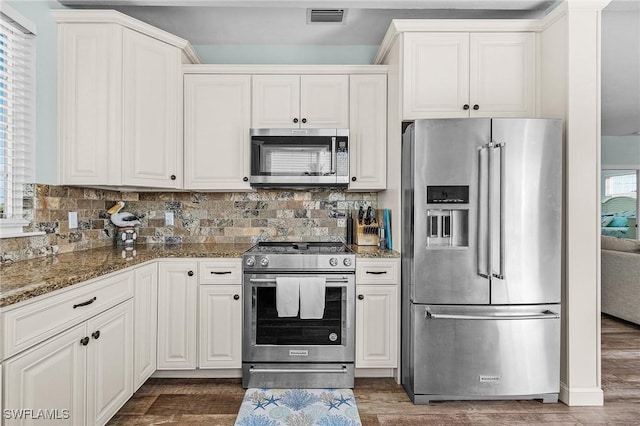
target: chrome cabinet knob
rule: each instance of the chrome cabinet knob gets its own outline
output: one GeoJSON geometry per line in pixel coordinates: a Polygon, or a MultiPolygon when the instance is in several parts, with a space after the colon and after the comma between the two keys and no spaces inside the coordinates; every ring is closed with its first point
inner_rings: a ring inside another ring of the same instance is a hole
{"type": "Polygon", "coordinates": [[[269,264],[269,259],[265,257],[260,260],[260,265],[264,267],[268,266],[269,264]]]}

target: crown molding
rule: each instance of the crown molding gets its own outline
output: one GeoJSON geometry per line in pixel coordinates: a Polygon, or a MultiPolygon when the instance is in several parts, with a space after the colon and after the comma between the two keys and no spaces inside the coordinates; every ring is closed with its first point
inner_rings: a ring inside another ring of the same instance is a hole
{"type": "Polygon", "coordinates": [[[193,48],[189,41],[185,40],[170,33],[114,10],[84,10],[62,9],[52,10],[52,14],[57,23],[114,23],[146,35],[181,49],[191,62],[197,64],[202,63],[197,53],[193,48]]]}

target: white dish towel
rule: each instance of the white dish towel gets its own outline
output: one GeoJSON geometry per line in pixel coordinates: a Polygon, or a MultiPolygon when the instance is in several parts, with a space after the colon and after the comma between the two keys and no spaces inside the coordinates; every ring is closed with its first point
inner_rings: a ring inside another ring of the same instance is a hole
{"type": "Polygon", "coordinates": [[[300,278],[294,277],[276,277],[276,309],[278,313],[278,317],[295,317],[298,315],[299,307],[299,296],[300,278]]]}
{"type": "Polygon", "coordinates": [[[300,279],[300,319],[322,319],[323,317],[325,304],[325,295],[326,279],[323,277],[306,277],[300,279]]]}

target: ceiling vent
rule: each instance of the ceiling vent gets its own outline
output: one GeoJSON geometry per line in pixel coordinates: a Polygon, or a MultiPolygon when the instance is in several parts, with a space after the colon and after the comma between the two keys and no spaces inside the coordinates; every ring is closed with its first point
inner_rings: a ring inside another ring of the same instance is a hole
{"type": "Polygon", "coordinates": [[[346,12],[346,9],[307,9],[307,24],[344,24],[344,20],[346,12]]]}

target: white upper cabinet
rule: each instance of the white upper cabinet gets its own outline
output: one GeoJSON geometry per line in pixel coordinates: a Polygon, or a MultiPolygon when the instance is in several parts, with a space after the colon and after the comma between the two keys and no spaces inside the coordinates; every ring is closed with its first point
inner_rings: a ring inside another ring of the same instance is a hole
{"type": "Polygon", "coordinates": [[[470,117],[519,117],[534,116],[535,110],[535,33],[522,32],[524,33],[471,33],[470,38],[470,96],[470,117]]]}
{"type": "Polygon", "coordinates": [[[407,33],[404,37],[405,54],[404,75],[403,118],[408,119],[448,117],[466,117],[469,113],[462,107],[469,102],[469,33],[407,33]]]}
{"type": "Polygon", "coordinates": [[[125,186],[157,188],[182,188],[182,80],[181,67],[183,60],[196,60],[186,41],[114,11],[56,10],[52,12],[58,23],[58,163],[60,184],[125,186]]]}
{"type": "Polygon", "coordinates": [[[182,188],[182,138],[179,118],[182,110],[181,81],[181,58],[179,49],[132,30],[124,29],[123,82],[123,179],[125,185],[168,188],[182,188]]]}
{"type": "Polygon", "coordinates": [[[254,75],[252,87],[253,91],[252,100],[252,128],[349,128],[349,75],[254,75]]]}
{"type": "Polygon", "coordinates": [[[358,191],[381,190],[386,189],[387,143],[387,74],[376,74],[366,75],[350,75],[350,129],[349,136],[350,158],[350,178],[349,189],[358,191]]]}
{"type": "Polygon", "coordinates": [[[300,110],[300,75],[254,75],[252,85],[253,89],[252,102],[252,128],[300,128],[299,116],[300,110]]]}
{"type": "Polygon", "coordinates": [[[248,180],[249,172],[249,133],[251,122],[251,75],[185,74],[184,79],[184,115],[185,189],[196,189],[245,191],[250,189],[248,180]]]}
{"type": "Polygon", "coordinates": [[[122,28],[114,24],[77,24],[62,24],[58,26],[58,161],[59,179],[61,184],[112,185],[122,185],[121,165],[122,91],[122,56],[112,53],[119,50],[122,43],[122,28]]]}
{"type": "Polygon", "coordinates": [[[495,33],[457,33],[418,32],[404,34],[403,119],[471,117],[525,117],[535,115],[535,34],[530,32],[514,33],[507,32],[495,33]]]}
{"type": "Polygon", "coordinates": [[[300,127],[305,128],[349,128],[349,75],[301,75],[300,80],[300,127]]]}

